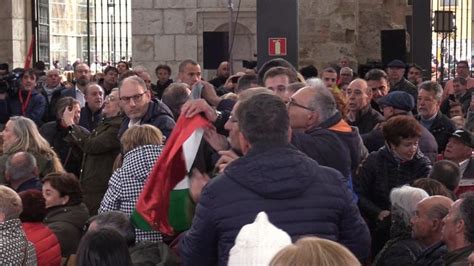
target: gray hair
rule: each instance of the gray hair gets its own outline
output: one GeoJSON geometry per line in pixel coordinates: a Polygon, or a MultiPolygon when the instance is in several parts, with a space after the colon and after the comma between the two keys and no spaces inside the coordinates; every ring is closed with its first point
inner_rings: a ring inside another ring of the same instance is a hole
{"type": "Polygon", "coordinates": [[[95,223],[97,231],[101,230],[103,228],[109,228],[113,229],[123,236],[126,241],[128,246],[134,246],[136,239],[135,231],[133,226],[129,218],[125,213],[118,211],[111,211],[107,212],[101,213],[89,219],[89,224],[95,223]]]}
{"type": "Polygon", "coordinates": [[[317,78],[312,78],[305,81],[311,88],[315,90],[315,94],[313,99],[309,102],[309,107],[316,111],[319,115],[320,119],[320,123],[326,120],[332,116],[337,113],[338,109],[337,110],[337,105],[334,97],[321,79],[317,78]]]}
{"type": "Polygon", "coordinates": [[[390,195],[390,199],[392,206],[392,211],[393,215],[397,216],[397,215],[401,218],[405,225],[410,225],[410,220],[413,215],[416,208],[417,203],[425,198],[429,197],[428,193],[422,189],[404,185],[404,186],[392,189],[390,195]]]}
{"type": "Polygon", "coordinates": [[[20,214],[22,211],[22,202],[20,196],[12,189],[6,186],[2,185],[0,185],[0,213],[4,214],[5,217],[3,222],[6,221],[13,219],[18,218],[20,214]]]}
{"type": "Polygon", "coordinates": [[[131,76],[126,78],[121,81],[118,88],[119,88],[119,96],[120,94],[121,88],[126,81],[134,82],[134,83],[139,85],[139,86],[143,88],[144,91],[147,91],[147,87],[146,84],[143,79],[137,76],[131,76]]]}
{"type": "Polygon", "coordinates": [[[339,73],[346,72],[351,74],[352,76],[353,74],[353,70],[351,68],[347,67],[342,67],[344,68],[341,68],[339,73]]]}
{"type": "Polygon", "coordinates": [[[422,82],[419,86],[419,90],[417,91],[424,90],[435,94],[435,98],[438,102],[441,101],[442,96],[443,92],[443,89],[439,83],[435,81],[424,81],[426,82],[422,82]]]}
{"type": "Polygon", "coordinates": [[[37,164],[36,158],[29,152],[18,152],[8,157],[5,166],[5,172],[9,174],[11,179],[15,181],[19,181],[20,180],[29,178],[36,174],[35,171],[37,164]],[[12,164],[12,159],[16,156],[18,157],[16,161],[12,164]]]}

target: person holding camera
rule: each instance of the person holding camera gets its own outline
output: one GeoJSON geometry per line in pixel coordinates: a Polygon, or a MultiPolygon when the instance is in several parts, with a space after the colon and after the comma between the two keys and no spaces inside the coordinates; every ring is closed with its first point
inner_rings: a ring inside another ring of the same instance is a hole
{"type": "Polygon", "coordinates": [[[33,120],[38,127],[43,123],[42,119],[46,108],[46,100],[43,95],[36,90],[37,80],[37,75],[34,69],[28,69],[23,72],[20,78],[21,81],[19,89],[11,88],[7,91],[2,91],[0,94],[0,121],[7,121],[10,116],[24,116],[33,120]]]}

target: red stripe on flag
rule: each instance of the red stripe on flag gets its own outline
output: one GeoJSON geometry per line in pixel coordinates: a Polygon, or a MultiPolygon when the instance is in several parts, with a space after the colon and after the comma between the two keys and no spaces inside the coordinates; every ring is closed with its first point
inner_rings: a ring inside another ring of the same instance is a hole
{"type": "Polygon", "coordinates": [[[137,201],[136,210],[141,216],[153,229],[159,231],[164,234],[172,235],[173,229],[170,225],[168,219],[168,213],[170,201],[170,193],[179,182],[184,178],[187,173],[182,147],[185,142],[197,129],[209,126],[209,122],[199,114],[191,118],[180,116],[175,127],[172,132],[162,152],[153,168],[137,201]]]}
{"type": "Polygon", "coordinates": [[[35,43],[35,35],[32,35],[28,52],[27,57],[25,59],[24,69],[26,69],[30,68],[31,63],[32,59],[33,51],[35,43]]]}

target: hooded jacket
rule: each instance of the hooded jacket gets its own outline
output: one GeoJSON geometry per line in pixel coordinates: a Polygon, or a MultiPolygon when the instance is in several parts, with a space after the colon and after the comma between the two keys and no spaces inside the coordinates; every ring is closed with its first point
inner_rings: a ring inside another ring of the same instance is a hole
{"type": "Polygon", "coordinates": [[[364,144],[360,135],[357,127],[350,126],[348,123],[343,120],[341,115],[338,110],[333,116],[322,122],[319,126],[323,128],[326,128],[337,135],[339,138],[346,146],[349,150],[351,159],[351,167],[352,173],[356,173],[355,172],[362,161],[368,156],[368,152],[364,144]]]}
{"type": "Polygon", "coordinates": [[[62,257],[67,257],[72,254],[75,254],[82,236],[84,226],[89,217],[89,213],[87,207],[82,203],[69,206],[57,206],[49,208],[46,216],[43,221],[55,234],[59,241],[61,248],[61,253],[62,257]]]}
{"type": "Polygon", "coordinates": [[[180,244],[180,254],[184,265],[226,265],[230,250],[240,229],[245,225],[253,222],[257,214],[261,211],[267,212],[270,221],[277,227],[285,231],[295,240],[302,236],[313,235],[339,242],[347,247],[359,258],[368,257],[370,237],[367,226],[361,217],[350,192],[342,182],[343,176],[335,170],[320,165],[289,144],[254,144],[246,155],[232,162],[225,170],[223,174],[215,178],[203,189],[190,230],[186,232],[180,244]]]}
{"type": "MultiPolygon", "coordinates": [[[[161,101],[157,99],[152,99],[149,103],[147,111],[140,121],[140,124],[150,124],[160,129],[164,136],[169,137],[170,134],[175,125],[174,117],[171,111],[168,106],[161,101]]],[[[127,116],[123,121],[120,129],[118,135],[119,139],[127,129],[130,122],[130,120],[127,116]]]]}
{"type": "Polygon", "coordinates": [[[297,132],[293,134],[291,143],[297,147],[301,151],[306,154],[311,158],[317,161],[320,165],[330,167],[339,171],[344,177],[347,182],[351,176],[351,162],[350,153],[346,145],[340,140],[336,134],[326,129],[317,127],[319,128],[313,128],[303,133],[297,132]]]}
{"type": "Polygon", "coordinates": [[[83,192],[83,201],[87,206],[92,214],[95,214],[106,191],[108,186],[108,182],[113,172],[112,170],[113,164],[117,156],[120,152],[120,142],[117,136],[123,117],[120,116],[109,118],[104,118],[98,126],[90,133],[81,129],[83,128],[75,124],[69,132],[76,145],[82,150],[83,155],[80,178],[81,185],[83,192]]]}

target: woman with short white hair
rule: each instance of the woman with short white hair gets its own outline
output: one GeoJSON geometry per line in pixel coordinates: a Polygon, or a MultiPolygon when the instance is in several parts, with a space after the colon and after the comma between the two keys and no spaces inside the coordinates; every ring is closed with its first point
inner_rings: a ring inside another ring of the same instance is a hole
{"type": "Polygon", "coordinates": [[[429,197],[428,193],[422,189],[404,185],[404,186],[392,189],[390,194],[391,208],[391,218],[390,239],[385,245],[375,259],[374,265],[412,265],[415,263],[416,259],[422,252],[423,248],[416,240],[411,237],[411,225],[410,220],[415,212],[417,203],[418,203],[425,198],[429,197]]]}

